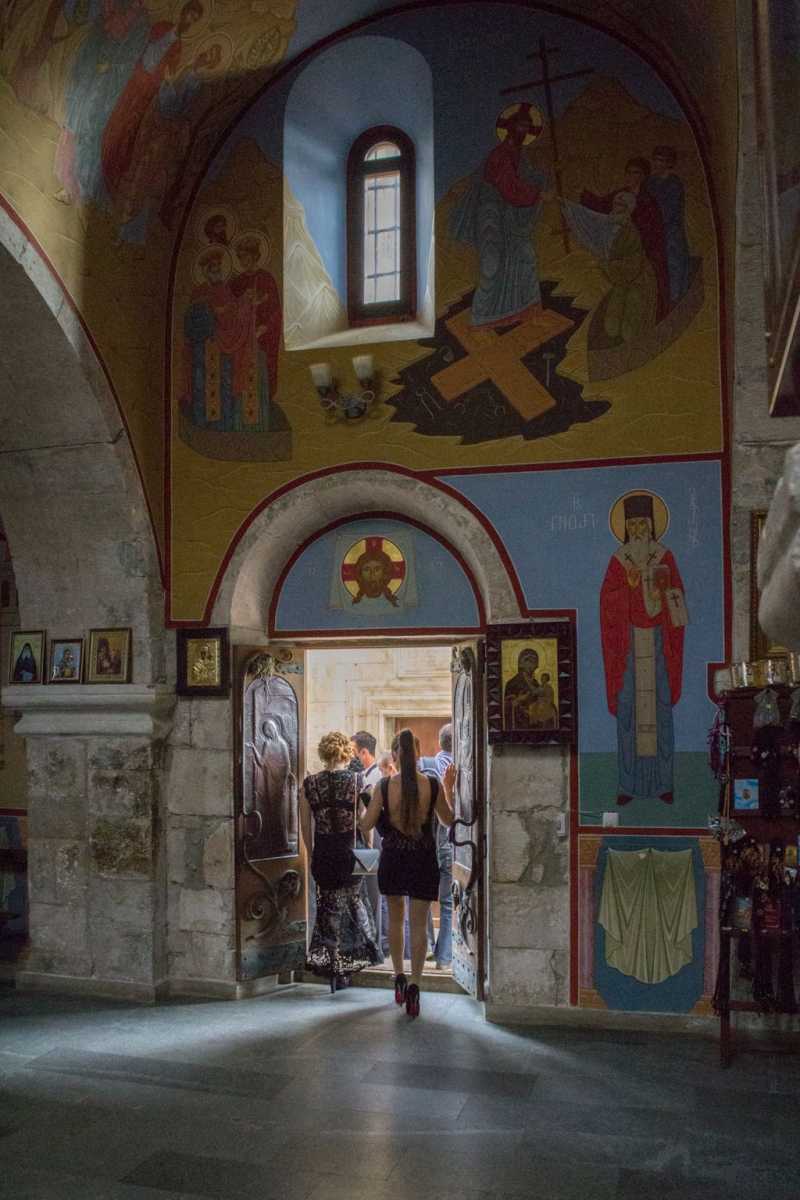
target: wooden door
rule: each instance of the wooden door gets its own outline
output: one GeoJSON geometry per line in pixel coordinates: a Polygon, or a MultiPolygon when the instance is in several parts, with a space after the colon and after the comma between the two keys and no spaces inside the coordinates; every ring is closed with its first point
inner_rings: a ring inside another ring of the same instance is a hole
{"type": "Polygon", "coordinates": [[[456,817],[451,834],[454,851],[453,876],[453,974],[456,981],[474,998],[482,1000],[484,984],[485,910],[485,766],[483,696],[484,649],[482,642],[470,641],[455,645],[451,664],[453,685],[453,753],[457,770],[455,794],[456,817]]]}
{"type": "Polygon", "coordinates": [[[450,714],[445,713],[439,716],[416,716],[412,714],[394,717],[394,728],[395,734],[405,727],[411,728],[419,740],[420,744],[420,756],[425,757],[435,757],[440,748],[439,741],[439,732],[442,726],[451,720],[450,714]]]}
{"type": "Polygon", "coordinates": [[[299,832],[299,791],[304,773],[304,651],[283,645],[254,648],[237,647],[235,676],[237,689],[236,888],[238,980],[248,980],[302,969],[306,951],[306,890],[307,866],[299,832]]]}

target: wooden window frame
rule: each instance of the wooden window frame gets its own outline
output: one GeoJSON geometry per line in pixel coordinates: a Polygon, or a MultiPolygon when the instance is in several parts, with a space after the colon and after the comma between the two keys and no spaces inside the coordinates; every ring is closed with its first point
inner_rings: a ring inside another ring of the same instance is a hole
{"type": "Polygon", "coordinates": [[[382,124],[366,130],[352,143],[347,162],[347,270],[348,318],[351,326],[366,326],[413,320],[416,315],[416,174],[414,145],[410,137],[397,127],[382,124]],[[368,176],[384,172],[389,168],[400,172],[400,300],[367,305],[363,302],[364,228],[363,182],[368,176]],[[365,156],[373,145],[386,141],[395,143],[402,151],[399,159],[377,159],[366,163],[365,156]]]}

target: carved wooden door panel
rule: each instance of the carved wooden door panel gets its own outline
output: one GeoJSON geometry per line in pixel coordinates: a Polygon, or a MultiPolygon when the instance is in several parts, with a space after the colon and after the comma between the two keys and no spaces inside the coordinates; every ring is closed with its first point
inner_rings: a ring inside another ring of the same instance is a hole
{"type": "Polygon", "coordinates": [[[306,950],[306,864],[299,833],[299,791],[304,773],[302,735],[304,724],[304,651],[283,645],[257,648],[237,647],[237,694],[236,885],[238,980],[250,980],[302,968],[306,950]]]}
{"type": "Polygon", "coordinates": [[[451,664],[453,685],[453,753],[457,770],[455,794],[456,817],[451,834],[454,851],[453,876],[453,975],[457,982],[476,999],[483,999],[485,930],[485,772],[483,698],[484,647],[482,642],[471,641],[455,645],[451,664]]]}

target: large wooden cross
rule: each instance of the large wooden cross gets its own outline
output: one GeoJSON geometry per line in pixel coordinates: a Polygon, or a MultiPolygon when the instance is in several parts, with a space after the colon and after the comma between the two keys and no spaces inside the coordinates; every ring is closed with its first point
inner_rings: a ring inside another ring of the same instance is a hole
{"type": "Polygon", "coordinates": [[[534,377],[521,360],[525,355],[572,327],[575,322],[551,309],[544,309],[526,318],[517,326],[501,335],[493,328],[473,327],[470,308],[466,308],[445,322],[447,328],[467,352],[466,356],[431,377],[431,382],[445,401],[452,403],[476,386],[488,381],[495,384],[508,402],[526,422],[538,417],[555,406],[556,402],[547,389],[534,377]]]}
{"type": "MultiPolygon", "coordinates": [[[[593,68],[581,69],[556,75],[550,75],[549,56],[559,52],[560,48],[546,45],[546,40],[543,36],[539,41],[539,49],[528,55],[528,59],[539,58],[542,65],[541,77],[502,90],[500,95],[508,95],[540,87],[544,88],[546,109],[550,132],[554,164],[554,173],[557,193],[560,199],[564,198],[559,158],[552,87],[555,83],[592,74],[593,68]]],[[[570,253],[569,231],[566,223],[562,222],[561,229],[565,252],[570,253]]]]}

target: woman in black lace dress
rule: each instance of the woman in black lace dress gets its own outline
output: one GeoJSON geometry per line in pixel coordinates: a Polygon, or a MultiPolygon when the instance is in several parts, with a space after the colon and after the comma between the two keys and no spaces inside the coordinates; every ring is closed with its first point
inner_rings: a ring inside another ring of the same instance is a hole
{"type": "Polygon", "coordinates": [[[389,913],[389,943],[395,978],[395,1002],[404,1006],[411,1017],[419,1015],[419,991],[426,951],[427,923],[430,905],[439,895],[439,869],[434,832],[434,814],[448,827],[453,821],[452,795],[455,773],[452,763],[447,770],[441,787],[437,778],[418,772],[419,742],[410,729],[402,729],[392,743],[392,754],[400,774],[383,780],[374,787],[368,809],[359,822],[365,835],[376,825],[383,838],[378,875],[379,891],[387,897],[389,913]],[[411,956],[411,982],[405,979],[403,954],[405,897],[409,897],[411,956]]]}
{"type": "Polygon", "coordinates": [[[331,992],[348,985],[350,974],[383,960],[377,945],[373,916],[360,897],[361,877],[352,875],[352,854],[355,836],[358,777],[346,769],[351,753],[351,740],[346,734],[333,732],[323,737],[317,751],[326,769],[305,779],[300,804],[301,829],[316,887],[316,919],[306,959],[307,969],[330,978],[331,992]]]}

